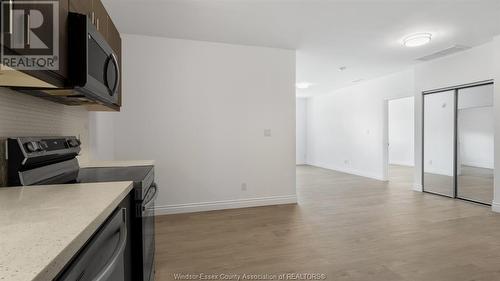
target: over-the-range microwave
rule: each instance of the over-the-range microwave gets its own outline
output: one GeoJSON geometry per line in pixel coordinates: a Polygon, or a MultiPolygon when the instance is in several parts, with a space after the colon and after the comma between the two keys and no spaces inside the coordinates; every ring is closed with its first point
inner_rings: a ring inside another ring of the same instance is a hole
{"type": "Polygon", "coordinates": [[[119,99],[117,92],[119,87],[121,78],[120,67],[117,56],[113,50],[89,19],[87,15],[75,13],[69,13],[68,26],[69,79],[66,87],[62,88],[18,88],[19,91],[69,105],[78,105],[93,104],[97,103],[118,105],[119,99]]]}

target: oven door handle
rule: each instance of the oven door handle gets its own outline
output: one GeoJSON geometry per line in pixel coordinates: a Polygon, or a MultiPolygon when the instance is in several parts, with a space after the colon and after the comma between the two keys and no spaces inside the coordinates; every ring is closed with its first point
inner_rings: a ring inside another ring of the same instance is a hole
{"type": "Polygon", "coordinates": [[[147,193],[145,197],[146,198],[150,197],[150,199],[146,202],[143,204],[142,211],[146,211],[152,205],[156,199],[158,195],[158,188],[156,184],[154,183],[153,183],[147,193]],[[148,195],[152,192],[154,192],[155,193],[151,196],[148,195]]]}
{"type": "Polygon", "coordinates": [[[111,257],[103,268],[91,281],[103,281],[108,280],[110,276],[113,272],[119,261],[119,257],[122,256],[127,244],[127,237],[126,214],[126,209],[122,209],[123,215],[123,221],[120,227],[119,234],[119,240],[117,246],[114,251],[111,257]]]}

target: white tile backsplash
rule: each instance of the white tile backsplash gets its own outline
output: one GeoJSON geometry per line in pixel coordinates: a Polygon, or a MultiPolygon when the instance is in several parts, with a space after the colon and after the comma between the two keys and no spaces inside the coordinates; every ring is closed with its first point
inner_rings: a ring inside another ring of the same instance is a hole
{"type": "Polygon", "coordinates": [[[15,136],[56,136],[71,135],[80,136],[82,143],[82,150],[80,158],[84,159],[88,159],[89,151],[89,112],[83,107],[76,107],[63,105],[39,98],[20,93],[7,88],[0,87],[0,139],[15,136]]]}

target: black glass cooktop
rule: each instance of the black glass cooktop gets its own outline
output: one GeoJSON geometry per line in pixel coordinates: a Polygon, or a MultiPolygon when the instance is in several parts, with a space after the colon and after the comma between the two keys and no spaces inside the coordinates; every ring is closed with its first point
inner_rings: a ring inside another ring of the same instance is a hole
{"type": "Polygon", "coordinates": [[[82,183],[104,182],[125,181],[133,181],[133,184],[135,192],[134,198],[137,200],[142,200],[147,193],[148,190],[153,183],[154,179],[154,166],[133,166],[129,167],[107,167],[85,168],[78,169],[78,175],[75,182],[82,183]]]}
{"type": "Polygon", "coordinates": [[[151,166],[134,166],[132,167],[110,167],[88,168],[81,168],[78,173],[77,182],[85,183],[100,182],[125,181],[132,181],[135,183],[139,183],[145,180],[153,167],[151,166]]]}

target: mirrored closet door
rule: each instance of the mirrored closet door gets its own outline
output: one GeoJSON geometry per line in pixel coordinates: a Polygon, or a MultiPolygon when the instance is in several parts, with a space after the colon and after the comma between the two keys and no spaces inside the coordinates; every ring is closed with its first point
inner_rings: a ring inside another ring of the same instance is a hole
{"type": "Polygon", "coordinates": [[[458,134],[457,139],[458,143],[457,152],[457,197],[463,199],[489,204],[491,204],[493,197],[494,143],[494,122],[493,99],[494,89],[492,84],[470,88],[462,89],[458,90],[457,132],[458,134]]]}
{"type": "Polygon", "coordinates": [[[424,142],[424,150],[423,181],[424,191],[452,197],[454,197],[454,147],[455,125],[455,90],[424,95],[424,128],[423,132],[424,142]]]}
{"type": "Polygon", "coordinates": [[[493,81],[486,82],[427,92],[423,92],[423,170],[422,175],[423,191],[483,204],[491,205],[493,198],[494,151],[494,121],[493,100],[494,92],[493,81]]]}

